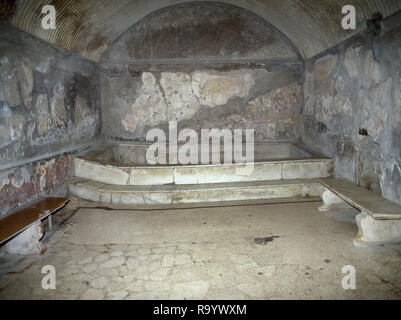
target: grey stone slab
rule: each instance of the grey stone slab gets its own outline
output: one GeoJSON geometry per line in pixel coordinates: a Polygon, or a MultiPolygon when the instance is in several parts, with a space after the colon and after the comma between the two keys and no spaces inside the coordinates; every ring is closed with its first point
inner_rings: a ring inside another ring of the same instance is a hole
{"type": "Polygon", "coordinates": [[[386,199],[374,192],[360,186],[346,179],[319,179],[324,186],[344,200],[356,208],[369,214],[374,218],[379,220],[383,219],[384,220],[401,219],[401,206],[391,201],[386,199]]]}

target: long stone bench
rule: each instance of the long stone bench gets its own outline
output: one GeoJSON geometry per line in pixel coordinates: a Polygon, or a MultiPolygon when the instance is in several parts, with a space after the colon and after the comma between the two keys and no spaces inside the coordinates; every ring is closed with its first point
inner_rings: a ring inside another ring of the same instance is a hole
{"type": "Polygon", "coordinates": [[[327,211],[337,206],[341,206],[344,202],[361,211],[356,217],[356,221],[358,228],[358,233],[354,241],[356,245],[368,242],[388,242],[401,240],[401,206],[382,197],[376,193],[360,186],[346,179],[326,178],[319,180],[326,189],[323,193],[322,198],[324,204],[318,209],[321,211],[327,211]]]}

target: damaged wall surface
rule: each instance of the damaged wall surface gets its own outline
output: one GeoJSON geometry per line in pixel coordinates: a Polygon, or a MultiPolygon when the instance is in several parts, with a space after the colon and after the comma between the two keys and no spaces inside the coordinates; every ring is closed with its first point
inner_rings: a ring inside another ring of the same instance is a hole
{"type": "Polygon", "coordinates": [[[100,134],[100,115],[98,66],[92,62],[87,61],[78,56],[34,38],[16,29],[4,21],[0,26],[0,179],[0,214],[6,213],[8,210],[42,195],[55,191],[64,184],[71,167],[71,157],[64,155],[93,142],[100,134]]]}
{"type": "Polygon", "coordinates": [[[381,55],[378,62],[375,58],[369,38],[366,33],[346,42],[307,62],[305,75],[304,92],[305,102],[302,119],[303,125],[303,141],[334,158],[336,175],[358,182],[369,189],[381,192],[384,197],[401,204],[401,97],[400,93],[401,79],[401,28],[397,27],[381,37],[381,55]]]}
{"type": "Polygon", "coordinates": [[[178,5],[153,13],[128,29],[102,56],[101,62],[125,60],[127,59],[134,60],[181,59],[236,59],[297,58],[297,54],[289,41],[260,17],[249,12],[232,6],[216,3],[178,5]]]}
{"type": "Polygon", "coordinates": [[[299,139],[301,95],[302,64],[295,49],[285,37],[260,18],[236,7],[213,3],[199,3],[195,4],[175,6],[156,13],[144,19],[128,30],[106,51],[101,61],[102,113],[103,117],[102,130],[105,137],[117,140],[144,140],[149,129],[153,127],[166,128],[168,121],[176,120],[180,129],[184,127],[199,130],[203,128],[255,128],[257,141],[282,139],[293,140],[299,139]]]}
{"type": "Polygon", "coordinates": [[[198,70],[193,72],[144,72],[137,76],[133,77],[126,71],[120,72],[118,77],[108,76],[106,72],[102,72],[102,96],[103,134],[108,138],[119,140],[144,140],[149,129],[156,127],[166,130],[168,121],[177,121],[179,129],[186,128],[191,128],[199,132],[201,128],[255,129],[256,140],[261,141],[283,139],[296,140],[299,136],[299,112],[301,104],[301,94],[300,75],[295,73],[282,73],[278,74],[261,69],[241,69],[226,72],[198,70]]]}
{"type": "Polygon", "coordinates": [[[60,195],[66,193],[66,183],[69,176],[72,165],[72,159],[71,154],[64,154],[47,160],[31,163],[0,172],[0,214],[6,214],[8,211],[42,196],[51,194],[54,195],[60,195]]]}

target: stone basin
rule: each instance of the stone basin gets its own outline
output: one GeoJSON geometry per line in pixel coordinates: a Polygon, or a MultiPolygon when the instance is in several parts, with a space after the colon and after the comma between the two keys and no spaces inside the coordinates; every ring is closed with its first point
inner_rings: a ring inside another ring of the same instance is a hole
{"type": "MultiPolygon", "coordinates": [[[[264,142],[254,144],[254,158],[252,162],[246,163],[224,163],[224,153],[219,152],[221,162],[215,163],[182,165],[178,163],[171,164],[167,163],[162,165],[151,165],[146,162],[146,151],[150,144],[143,143],[139,144],[118,144],[107,146],[74,158],[75,176],[107,184],[122,185],[153,185],[176,184],[197,184],[254,181],[263,181],[287,179],[306,179],[330,177],[333,170],[333,160],[326,157],[306,150],[301,146],[287,142],[264,142]]],[[[210,160],[217,152],[210,151],[210,160]]],[[[242,150],[246,150],[244,145],[242,150]]]]}

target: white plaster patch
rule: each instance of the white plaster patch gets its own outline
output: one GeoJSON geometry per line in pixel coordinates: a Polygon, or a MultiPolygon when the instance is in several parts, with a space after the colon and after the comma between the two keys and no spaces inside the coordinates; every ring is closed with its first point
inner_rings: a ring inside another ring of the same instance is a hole
{"type": "Polygon", "coordinates": [[[223,73],[211,73],[203,71],[197,71],[193,73],[192,80],[192,87],[193,91],[198,98],[200,103],[209,107],[213,107],[226,104],[230,98],[237,96],[238,97],[244,97],[248,95],[250,90],[254,84],[254,79],[251,72],[247,71],[241,70],[240,71],[223,73]]]}
{"type": "Polygon", "coordinates": [[[11,135],[13,140],[19,139],[22,140],[26,138],[25,133],[26,118],[23,114],[19,113],[14,113],[14,114],[10,122],[11,126],[10,129],[11,135]]]}
{"type": "Polygon", "coordinates": [[[156,80],[153,74],[149,72],[144,72],[142,75],[142,87],[139,96],[131,107],[131,113],[126,115],[126,117],[121,121],[126,131],[130,132],[134,132],[137,127],[146,125],[153,126],[166,121],[167,119],[166,113],[167,109],[166,103],[164,99],[162,91],[160,87],[156,82],[156,80]]]}
{"type": "Polygon", "coordinates": [[[166,73],[162,73],[160,82],[164,92],[168,110],[167,113],[168,120],[175,120],[179,121],[185,119],[190,119],[200,107],[197,97],[192,93],[191,76],[187,73],[172,73],[168,72],[166,73]]]}

